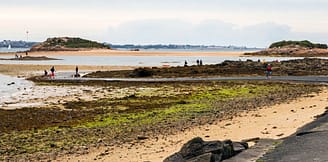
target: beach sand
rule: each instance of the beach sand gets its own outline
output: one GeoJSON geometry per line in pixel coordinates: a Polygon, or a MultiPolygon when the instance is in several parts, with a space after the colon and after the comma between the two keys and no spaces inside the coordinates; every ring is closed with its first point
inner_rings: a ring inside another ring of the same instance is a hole
{"type": "Polygon", "coordinates": [[[180,150],[183,144],[189,140],[197,136],[201,137],[205,140],[220,140],[229,139],[239,141],[256,137],[278,139],[289,136],[297,131],[297,129],[310,122],[315,120],[315,116],[324,113],[327,108],[328,102],[328,89],[326,88],[319,94],[315,94],[299,98],[290,102],[280,104],[270,107],[263,107],[251,112],[245,112],[230,120],[217,121],[216,123],[206,125],[193,128],[177,134],[163,137],[160,136],[151,138],[143,141],[128,143],[120,146],[97,148],[99,149],[91,149],[89,154],[78,156],[68,156],[57,160],[62,161],[93,161],[96,159],[100,161],[128,161],[132,162],[149,161],[156,162],[161,161],[166,157],[180,150]]]}

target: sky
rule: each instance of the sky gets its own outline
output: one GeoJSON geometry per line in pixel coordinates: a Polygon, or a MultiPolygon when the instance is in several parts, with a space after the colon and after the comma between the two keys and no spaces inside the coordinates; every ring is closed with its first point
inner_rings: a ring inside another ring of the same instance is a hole
{"type": "Polygon", "coordinates": [[[0,40],[16,40],[43,41],[50,37],[60,37],[65,36],[78,37],[115,44],[192,44],[215,45],[231,45],[253,47],[268,47],[273,41],[288,40],[308,40],[319,43],[328,43],[328,4],[328,0],[50,0],[0,0],[0,40]]]}

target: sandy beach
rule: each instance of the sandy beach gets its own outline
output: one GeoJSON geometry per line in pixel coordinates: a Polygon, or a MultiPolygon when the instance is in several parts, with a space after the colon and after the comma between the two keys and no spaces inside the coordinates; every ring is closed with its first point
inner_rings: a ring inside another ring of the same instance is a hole
{"type": "Polygon", "coordinates": [[[218,140],[231,139],[237,141],[253,138],[265,138],[278,139],[286,137],[296,132],[297,129],[314,120],[316,115],[320,115],[327,109],[328,101],[328,89],[326,88],[319,94],[314,94],[307,97],[302,97],[287,103],[280,104],[270,107],[263,107],[251,112],[245,112],[230,120],[224,120],[215,122],[215,123],[193,128],[177,134],[163,137],[156,137],[137,143],[129,143],[116,147],[105,147],[97,149],[92,149],[89,154],[78,156],[68,156],[56,160],[59,161],[78,161],[82,162],[93,161],[96,159],[100,161],[128,161],[132,162],[149,161],[156,162],[161,161],[166,157],[178,151],[184,143],[193,138],[198,136],[203,138],[205,140],[218,140]]]}
{"type": "MultiPolygon", "coordinates": [[[[76,56],[242,56],[244,52],[169,52],[141,51],[122,51],[118,50],[98,49],[93,49],[91,50],[70,51],[44,51],[28,52],[28,56],[48,56],[57,55],[76,56]]],[[[13,56],[16,54],[14,53],[0,53],[0,56],[13,56]]],[[[25,56],[25,52],[17,54],[21,55],[25,56]]]]}

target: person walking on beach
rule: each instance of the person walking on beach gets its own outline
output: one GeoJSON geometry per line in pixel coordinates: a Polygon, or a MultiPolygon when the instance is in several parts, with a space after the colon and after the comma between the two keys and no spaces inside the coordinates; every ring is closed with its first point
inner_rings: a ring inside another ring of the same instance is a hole
{"type": "Polygon", "coordinates": [[[80,76],[78,72],[78,66],[76,66],[75,70],[76,72],[75,77],[79,77],[80,76]]]}
{"type": "Polygon", "coordinates": [[[267,79],[271,79],[272,72],[272,68],[271,64],[267,64],[266,69],[266,75],[267,79]]]}
{"type": "Polygon", "coordinates": [[[55,69],[53,65],[51,69],[50,68],[51,74],[51,78],[54,78],[55,74],[55,69]]]}

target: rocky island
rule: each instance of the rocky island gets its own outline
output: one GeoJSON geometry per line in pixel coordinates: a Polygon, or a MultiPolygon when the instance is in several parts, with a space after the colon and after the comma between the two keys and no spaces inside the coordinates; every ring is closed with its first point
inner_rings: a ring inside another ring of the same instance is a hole
{"type": "Polygon", "coordinates": [[[97,41],[92,41],[80,38],[62,37],[56,37],[54,38],[48,38],[46,41],[39,44],[33,46],[30,50],[31,52],[40,51],[78,51],[82,50],[99,49],[110,49],[110,47],[104,44],[96,42],[97,41]]]}
{"type": "Polygon", "coordinates": [[[302,41],[287,41],[283,40],[285,41],[276,42],[270,45],[267,49],[257,52],[249,53],[245,53],[245,55],[267,56],[277,56],[296,57],[328,57],[328,53],[327,46],[326,44],[317,44],[306,40],[302,41]]]}

